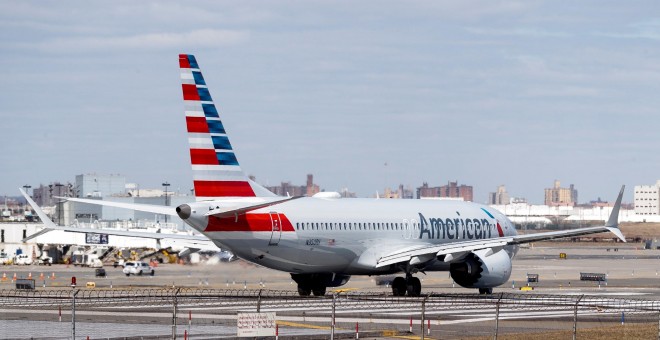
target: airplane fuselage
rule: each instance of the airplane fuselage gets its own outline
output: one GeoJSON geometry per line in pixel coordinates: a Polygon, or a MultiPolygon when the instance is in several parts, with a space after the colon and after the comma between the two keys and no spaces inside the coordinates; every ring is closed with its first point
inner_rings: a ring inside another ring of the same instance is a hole
{"type": "MultiPolygon", "coordinates": [[[[205,217],[204,213],[219,203],[213,201],[192,203],[192,216],[185,221],[196,229],[202,232],[221,248],[227,248],[243,259],[271,268],[292,273],[340,273],[350,275],[369,275],[399,272],[401,268],[394,266],[375,268],[377,261],[383,256],[400,249],[462,241],[485,239],[515,235],[516,231],[511,221],[498,211],[486,206],[469,202],[440,200],[356,199],[332,199],[305,197],[235,216],[219,218],[213,216],[205,217]]],[[[433,261],[425,270],[449,270],[449,265],[441,261],[433,261]]],[[[505,248],[510,258],[515,255],[516,249],[512,246],[505,248]]]]}

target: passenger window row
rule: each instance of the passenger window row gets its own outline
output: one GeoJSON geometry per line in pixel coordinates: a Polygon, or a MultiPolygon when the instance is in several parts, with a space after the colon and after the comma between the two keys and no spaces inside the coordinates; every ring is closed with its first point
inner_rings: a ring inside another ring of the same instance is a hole
{"type": "Polygon", "coordinates": [[[296,230],[366,230],[403,230],[404,224],[402,223],[346,223],[308,222],[300,222],[296,224],[296,230]]]}

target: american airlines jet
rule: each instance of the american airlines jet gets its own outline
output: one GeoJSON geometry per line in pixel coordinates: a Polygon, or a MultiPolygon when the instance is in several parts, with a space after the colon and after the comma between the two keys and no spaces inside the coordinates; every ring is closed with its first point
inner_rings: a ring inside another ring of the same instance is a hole
{"type": "Polygon", "coordinates": [[[64,198],[71,201],[105,205],[177,216],[223,249],[228,249],[241,258],[265,267],[288,272],[297,284],[299,295],[325,295],[327,287],[336,287],[346,284],[352,275],[377,275],[401,273],[392,283],[392,293],[396,296],[420,296],[421,284],[416,274],[437,271],[448,271],[455,282],[463,287],[479,289],[479,293],[492,293],[492,289],[507,282],[511,274],[512,262],[519,244],[609,231],[625,242],[624,237],[618,228],[618,215],[623,193],[622,187],[608,222],[603,226],[518,236],[511,221],[499,211],[484,205],[460,201],[429,200],[345,199],[334,193],[322,193],[309,197],[279,197],[248,178],[242,169],[196,59],[193,55],[180,54],[179,61],[196,201],[174,207],[108,202],[75,198],[64,198]]]}

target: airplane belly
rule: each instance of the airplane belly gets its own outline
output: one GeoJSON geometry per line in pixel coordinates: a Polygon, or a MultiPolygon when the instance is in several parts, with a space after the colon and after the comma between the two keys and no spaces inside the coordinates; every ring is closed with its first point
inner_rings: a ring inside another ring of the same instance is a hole
{"type": "Polygon", "coordinates": [[[278,270],[295,273],[342,272],[356,256],[356,252],[329,244],[323,245],[312,245],[302,244],[294,232],[283,232],[277,244],[271,244],[271,232],[213,232],[206,234],[218,244],[222,244],[238,257],[250,262],[266,267],[278,270]]]}

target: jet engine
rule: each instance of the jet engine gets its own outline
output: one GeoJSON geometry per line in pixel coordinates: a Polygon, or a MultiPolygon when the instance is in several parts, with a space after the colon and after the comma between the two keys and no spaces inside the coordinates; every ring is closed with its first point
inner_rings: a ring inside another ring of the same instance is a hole
{"type": "Polygon", "coordinates": [[[492,288],[504,284],[509,278],[511,274],[512,264],[508,253],[504,250],[500,250],[494,253],[489,249],[473,251],[460,261],[450,264],[450,274],[454,281],[461,286],[467,288],[492,288]]]}

